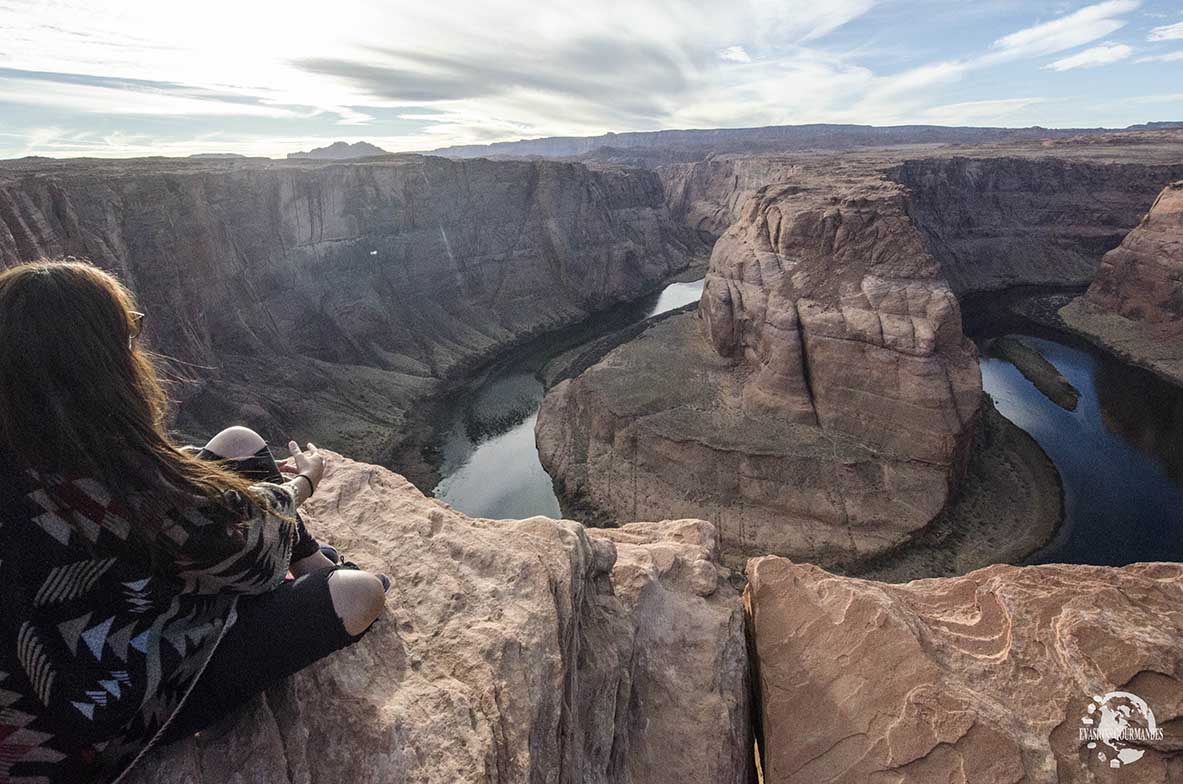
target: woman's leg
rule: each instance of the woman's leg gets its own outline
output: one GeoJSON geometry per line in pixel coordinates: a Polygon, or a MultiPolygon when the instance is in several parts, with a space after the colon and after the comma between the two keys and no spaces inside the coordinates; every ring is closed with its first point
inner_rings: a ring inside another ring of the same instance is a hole
{"type": "Polygon", "coordinates": [[[357,641],[378,617],[384,604],[380,580],[370,574],[351,570],[324,570],[286,582],[267,594],[240,597],[237,606],[237,620],[225,636],[179,712],[173,718],[161,739],[162,744],[177,741],[205,728],[244,705],[257,694],[328,655],[357,641]]]}
{"type": "MultiPolygon", "coordinates": [[[[241,426],[233,426],[223,430],[213,437],[198,454],[198,458],[226,461],[230,469],[254,481],[283,482],[284,478],[265,440],[252,429],[241,426]]],[[[293,575],[298,577],[312,572],[330,568],[336,565],[320,552],[319,544],[309,535],[298,515],[300,536],[293,551],[293,558],[289,568],[293,575]]]]}

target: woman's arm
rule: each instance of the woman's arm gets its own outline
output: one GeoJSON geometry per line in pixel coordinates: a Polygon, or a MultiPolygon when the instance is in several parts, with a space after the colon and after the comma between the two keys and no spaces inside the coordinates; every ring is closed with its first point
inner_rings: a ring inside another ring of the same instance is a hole
{"type": "Polygon", "coordinates": [[[306,451],[300,450],[295,440],[289,442],[290,457],[278,464],[281,471],[296,475],[283,485],[291,489],[297,507],[303,504],[315,491],[324,473],[325,461],[314,444],[309,443],[306,451]]]}

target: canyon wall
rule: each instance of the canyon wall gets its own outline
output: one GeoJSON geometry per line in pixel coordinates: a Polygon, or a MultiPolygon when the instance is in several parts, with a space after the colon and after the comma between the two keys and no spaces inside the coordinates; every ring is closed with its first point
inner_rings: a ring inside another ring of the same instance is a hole
{"type": "Polygon", "coordinates": [[[1126,236],[1120,245],[1102,258],[1099,272],[1087,292],[1089,302],[1132,320],[1157,325],[1177,336],[1183,335],[1183,180],[1166,187],[1137,227],[1126,236]]]}
{"type": "Polygon", "coordinates": [[[232,728],[212,739],[193,739],[157,750],[140,764],[130,780],[142,784],[225,784],[232,781],[295,784],[414,782],[446,784],[686,784],[748,784],[754,777],[743,609],[728,572],[719,566],[717,537],[709,524],[693,520],[627,526],[613,531],[590,531],[574,523],[543,518],[497,521],[471,519],[423,496],[400,475],[330,454],[329,470],[316,494],[304,507],[312,530],[364,567],[391,574],[393,584],[384,613],[361,642],[307,669],[253,703],[232,728]]]}
{"type": "MultiPolygon", "coordinates": [[[[1074,148],[1012,157],[995,153],[949,157],[948,152],[906,160],[907,150],[834,156],[825,162],[838,178],[862,171],[880,171],[909,189],[911,214],[941,264],[947,281],[957,296],[1024,285],[1087,285],[1097,272],[1099,259],[1135,227],[1164,185],[1183,175],[1179,156],[1147,156],[1148,162],[1132,163],[1103,148],[1090,158],[1074,148]],[[1052,152],[1075,153],[1075,157],[1056,157],[1052,152]]],[[[703,161],[658,167],[672,215],[693,227],[719,236],[739,217],[744,204],[762,188],[808,180],[818,167],[818,156],[791,155],[741,156],[710,156],[703,161]]]]}
{"type": "Polygon", "coordinates": [[[893,585],[833,576],[815,567],[768,556],[750,561],[745,599],[757,676],[763,781],[769,784],[836,784],[948,782],[979,784],[1134,782],[1156,784],[1183,780],[1183,565],[1139,564],[1119,569],[1083,566],[991,567],[959,577],[893,585]],[[1124,728],[1162,731],[1158,737],[1119,735],[1124,728]]]}
{"type": "Polygon", "coordinates": [[[1127,362],[1143,367],[1176,386],[1183,386],[1183,180],[1167,186],[1141,221],[1124,239],[1119,246],[1105,255],[1096,278],[1083,297],[1079,297],[1060,309],[1058,315],[1062,325],[1127,362]]]}
{"type": "Polygon", "coordinates": [[[891,169],[888,176],[911,189],[913,217],[926,236],[953,291],[958,294],[1003,289],[1021,285],[1087,285],[1097,273],[1099,258],[1117,245],[1151,205],[1164,184],[1183,176],[1183,166],[1176,162],[1134,164],[1103,161],[1068,160],[1050,157],[934,158],[907,161],[891,169]]]}
{"type": "Polygon", "coordinates": [[[699,312],[662,321],[579,376],[554,387],[544,401],[536,429],[541,459],[563,496],[614,519],[633,520],[699,514],[716,523],[730,559],[770,553],[826,562],[871,556],[902,544],[939,514],[955,492],[979,418],[982,389],[975,348],[962,334],[958,304],[910,217],[906,189],[875,174],[821,167],[803,171],[796,184],[764,187],[745,203],[740,217],[715,244],[699,312]]]}
{"type": "Polygon", "coordinates": [[[643,294],[703,250],[695,233],[668,219],[660,182],[654,173],[547,162],[456,161],[411,155],[358,164],[252,161],[15,161],[0,165],[0,264],[6,266],[43,256],[78,255],[115,272],[134,290],[147,314],[147,336],[153,348],[178,360],[174,369],[190,379],[181,389],[180,427],[205,435],[231,422],[244,422],[282,438],[311,439],[371,459],[388,460],[408,423],[415,423],[415,403],[442,390],[441,380],[530,335],[580,320],[596,310],[643,294]]]}
{"type": "Polygon", "coordinates": [[[769,156],[712,156],[700,162],[660,166],[656,170],[662,182],[667,204],[674,219],[708,235],[719,236],[739,217],[746,202],[759,190],[769,184],[789,182],[804,175],[807,170],[800,162],[792,158],[769,156]]]}

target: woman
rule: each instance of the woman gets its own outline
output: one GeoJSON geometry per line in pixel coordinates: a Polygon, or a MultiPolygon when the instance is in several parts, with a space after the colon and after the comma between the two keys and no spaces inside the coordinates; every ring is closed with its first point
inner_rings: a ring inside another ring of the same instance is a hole
{"type": "Polygon", "coordinates": [[[216,435],[201,451],[175,447],[165,431],[165,398],[149,356],[137,341],[144,317],[133,309],[132,297],[113,277],[86,263],[70,261],[25,264],[0,273],[0,783],[116,781],[149,747],[186,737],[228,714],[258,691],[359,638],[380,613],[388,580],[356,570],[335,568],[304,527],[295,509],[313,493],[324,471],[324,459],[311,444],[302,452],[291,442],[292,458],[278,467],[261,437],[246,428],[232,428],[216,435]]]}

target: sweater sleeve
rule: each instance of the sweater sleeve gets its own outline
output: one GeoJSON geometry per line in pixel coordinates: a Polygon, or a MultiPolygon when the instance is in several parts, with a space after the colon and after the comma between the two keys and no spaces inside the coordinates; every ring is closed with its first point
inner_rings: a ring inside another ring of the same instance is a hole
{"type": "Polygon", "coordinates": [[[225,507],[212,506],[192,510],[184,514],[184,534],[180,536],[180,551],[175,564],[177,577],[184,582],[186,592],[210,594],[215,593],[262,594],[277,586],[287,574],[297,533],[295,500],[288,487],[260,481],[249,489],[252,499],[235,492],[228,493],[225,507]]]}

